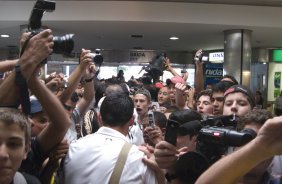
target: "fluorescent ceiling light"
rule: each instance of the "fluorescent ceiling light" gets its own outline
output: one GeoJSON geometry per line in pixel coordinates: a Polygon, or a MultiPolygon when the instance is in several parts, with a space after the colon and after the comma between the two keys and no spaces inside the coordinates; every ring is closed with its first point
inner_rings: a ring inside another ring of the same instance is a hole
{"type": "Polygon", "coordinates": [[[179,38],[174,36],[169,38],[171,40],[178,40],[179,38]]]}
{"type": "Polygon", "coordinates": [[[10,36],[6,34],[1,34],[0,36],[3,38],[9,38],[10,36]]]}

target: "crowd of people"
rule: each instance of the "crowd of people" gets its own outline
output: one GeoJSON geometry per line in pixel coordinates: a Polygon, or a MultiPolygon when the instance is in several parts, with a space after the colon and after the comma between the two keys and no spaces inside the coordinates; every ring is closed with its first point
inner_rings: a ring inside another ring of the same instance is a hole
{"type": "Polygon", "coordinates": [[[174,70],[168,57],[163,58],[164,68],[174,76],[166,81],[161,81],[154,76],[154,80],[147,75],[138,79],[124,80],[124,72],[120,70],[116,77],[103,80],[97,80],[96,69],[90,50],[82,49],[78,65],[66,80],[63,74],[53,73],[44,78],[40,73],[43,62],[52,52],[54,45],[52,31],[48,28],[31,37],[29,33],[23,33],[20,42],[21,48],[28,38],[29,41],[18,60],[8,60],[0,62],[0,72],[7,73],[0,86],[0,184],[55,184],[64,183],[68,184],[111,183],[138,184],[169,183],[176,184],[199,183],[278,184],[282,182],[282,122],[281,103],[282,91],[275,103],[274,113],[265,110],[261,93],[254,94],[248,87],[239,84],[234,77],[225,74],[220,82],[213,84],[211,89],[205,89],[204,85],[203,62],[199,60],[195,61],[195,88],[185,84],[189,73],[179,74],[174,70]],[[234,145],[233,141],[246,135],[252,138],[234,145]]]}

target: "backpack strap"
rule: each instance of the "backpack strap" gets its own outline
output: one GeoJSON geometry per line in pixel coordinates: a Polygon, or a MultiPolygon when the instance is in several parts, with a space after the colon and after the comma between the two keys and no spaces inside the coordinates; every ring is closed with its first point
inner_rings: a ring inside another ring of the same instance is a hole
{"type": "Polygon", "coordinates": [[[128,156],[128,154],[132,146],[132,144],[125,142],[125,143],[122,148],[119,154],[118,159],[116,163],[112,174],[110,180],[109,184],[119,184],[120,178],[126,161],[128,156]]]}

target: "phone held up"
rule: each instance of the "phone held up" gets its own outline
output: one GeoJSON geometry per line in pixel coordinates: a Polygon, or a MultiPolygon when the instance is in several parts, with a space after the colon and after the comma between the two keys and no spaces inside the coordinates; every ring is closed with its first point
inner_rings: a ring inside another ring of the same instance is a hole
{"type": "Polygon", "coordinates": [[[154,115],[152,110],[151,109],[148,113],[148,122],[150,127],[154,128],[155,124],[154,115]]]}
{"type": "Polygon", "coordinates": [[[170,119],[168,119],[166,127],[165,140],[166,141],[174,145],[176,145],[176,144],[178,129],[180,125],[178,122],[170,119]]]}

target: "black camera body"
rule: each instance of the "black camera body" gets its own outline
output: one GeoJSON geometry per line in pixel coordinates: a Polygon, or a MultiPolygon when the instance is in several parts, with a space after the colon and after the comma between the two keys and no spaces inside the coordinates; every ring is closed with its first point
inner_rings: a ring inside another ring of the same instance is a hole
{"type": "MultiPolygon", "coordinates": [[[[55,1],[45,0],[37,0],[34,6],[29,19],[28,29],[31,33],[31,37],[39,33],[43,30],[41,20],[43,16],[44,12],[52,12],[54,11],[56,6],[56,2],[55,1]]],[[[70,55],[74,47],[73,34],[67,34],[63,36],[54,36],[53,39],[54,44],[53,49],[53,53],[61,54],[66,55],[70,55]]]]}
{"type": "Polygon", "coordinates": [[[194,60],[197,62],[198,61],[208,62],[209,57],[208,54],[209,53],[206,53],[202,51],[203,52],[196,53],[195,58],[194,56],[194,60]]]}
{"type": "Polygon", "coordinates": [[[91,53],[92,57],[93,57],[93,61],[95,64],[100,66],[103,62],[103,57],[100,52],[99,50],[95,50],[95,53],[91,53]]]}
{"type": "Polygon", "coordinates": [[[236,131],[236,129],[238,118],[233,115],[228,116],[219,116],[209,117],[202,121],[203,128],[199,131],[198,137],[197,150],[207,157],[207,161],[208,159],[211,165],[223,156],[222,155],[226,154],[229,147],[234,147],[241,146],[247,143],[253,139],[257,135],[254,131],[250,129],[245,129],[240,132],[236,131]]]}

